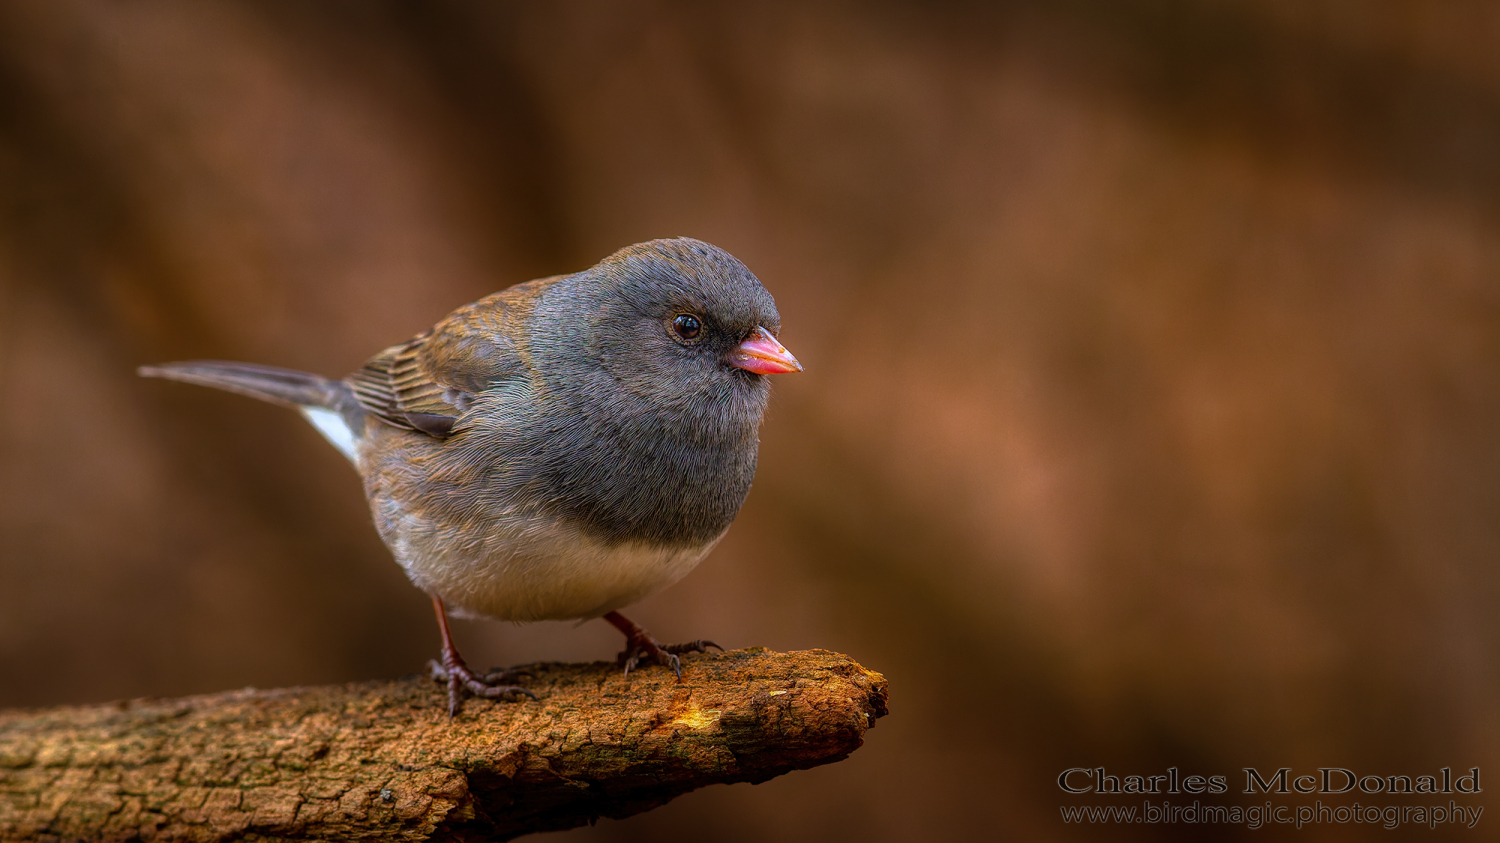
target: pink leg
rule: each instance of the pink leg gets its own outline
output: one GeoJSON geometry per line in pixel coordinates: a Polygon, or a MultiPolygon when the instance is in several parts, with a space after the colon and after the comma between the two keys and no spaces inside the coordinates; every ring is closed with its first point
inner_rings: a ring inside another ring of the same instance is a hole
{"type": "Polygon", "coordinates": [[[478,697],[516,699],[523,695],[535,699],[535,694],[519,685],[488,684],[489,676],[482,679],[471,672],[453,644],[445,607],[441,599],[433,595],[432,599],[442,638],[442,661],[428,661],[434,680],[447,683],[450,719],[456,715],[460,707],[462,691],[466,690],[471,694],[478,697]]]}

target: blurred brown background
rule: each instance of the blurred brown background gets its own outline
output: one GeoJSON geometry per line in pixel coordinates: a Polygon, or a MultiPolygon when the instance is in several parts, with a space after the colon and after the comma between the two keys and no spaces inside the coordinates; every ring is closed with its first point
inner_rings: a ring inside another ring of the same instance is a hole
{"type": "MultiPolygon", "coordinates": [[[[731,535],[697,572],[630,613],[666,640],[706,636],[731,644],[848,651],[892,680],[892,713],[848,762],[755,786],[709,788],[647,815],[568,833],[578,840],[1263,839],[1291,831],[1186,826],[1064,827],[1058,788],[1064,767],[1214,774],[1338,765],[1381,776],[1480,766],[1500,789],[1500,8],[1492,3],[1349,2],[775,3],[60,2],[0,6],[0,706],[30,706],[394,676],[419,670],[438,643],[427,603],[388,559],[345,462],[293,413],[221,393],[134,378],[138,363],[221,357],[341,374],[473,298],[535,276],[582,269],[627,243],[682,233],[718,243],[744,260],[776,296],[805,374],[776,381],[755,488],[731,535]]],[[[621,642],[608,626],[467,624],[460,643],[477,664],[611,658],[621,642]]],[[[1298,840],[1443,838],[1353,824],[1303,829],[1298,840]]],[[[1450,839],[1483,839],[1500,815],[1450,839]]]]}

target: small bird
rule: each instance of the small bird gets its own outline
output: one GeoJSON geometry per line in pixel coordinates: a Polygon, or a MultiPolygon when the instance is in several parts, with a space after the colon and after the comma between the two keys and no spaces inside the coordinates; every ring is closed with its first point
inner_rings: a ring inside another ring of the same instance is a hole
{"type": "Polygon", "coordinates": [[[756,466],[759,428],[768,399],[768,375],[802,371],[802,366],[778,340],[780,318],[772,296],[739,260],[713,245],[687,238],[648,241],[622,249],[586,271],[522,283],[457,309],[429,330],[379,353],[342,381],[280,368],[224,361],[192,361],[140,368],[139,374],[219,388],[298,409],[359,471],[379,534],[414,584],[430,595],[442,638],[441,660],[430,662],[434,678],[447,684],[450,717],[456,715],[464,691],[479,697],[517,699],[531,692],[505,681],[507,673],[476,675],[457,653],[446,615],[515,621],[603,618],[625,634],[624,672],[648,660],[682,673],[678,654],[721,647],[707,640],[665,646],[617,611],[682,578],[720,541],[745,500],[756,466]]]}

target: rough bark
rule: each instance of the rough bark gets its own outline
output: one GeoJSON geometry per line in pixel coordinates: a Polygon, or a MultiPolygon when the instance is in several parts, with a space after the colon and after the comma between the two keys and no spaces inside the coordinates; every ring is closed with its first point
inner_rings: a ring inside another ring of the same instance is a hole
{"type": "Polygon", "coordinates": [[[444,691],[426,678],[294,689],[241,691],[169,700],[143,700],[38,711],[0,712],[0,840],[214,841],[231,839],[426,840],[501,839],[642,812],[705,784],[764,781],[782,773],[840,760],[855,749],[886,708],[887,681],[845,656],[818,650],[782,654],[756,649],[685,658],[681,684],[664,668],[641,669],[624,678],[614,664],[542,664],[527,669],[539,701],[503,702],[468,699],[456,721],[447,719],[444,691]]]}

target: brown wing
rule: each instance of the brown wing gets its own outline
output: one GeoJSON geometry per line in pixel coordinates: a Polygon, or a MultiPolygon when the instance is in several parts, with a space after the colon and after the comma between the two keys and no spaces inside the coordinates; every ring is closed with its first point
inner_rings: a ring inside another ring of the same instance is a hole
{"type": "Polygon", "coordinates": [[[388,424],[442,438],[449,436],[478,392],[521,374],[526,366],[527,349],[522,334],[536,294],[558,278],[545,278],[519,285],[460,308],[423,334],[376,354],[346,380],[361,406],[388,424]]]}
{"type": "Polygon", "coordinates": [[[360,404],[385,422],[398,427],[420,431],[442,439],[449,434],[463,409],[459,405],[459,396],[455,394],[452,401],[444,400],[445,387],[422,368],[419,353],[433,335],[429,330],[407,342],[384,350],[367,361],[362,368],[346,379],[360,404]]]}

